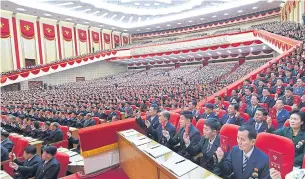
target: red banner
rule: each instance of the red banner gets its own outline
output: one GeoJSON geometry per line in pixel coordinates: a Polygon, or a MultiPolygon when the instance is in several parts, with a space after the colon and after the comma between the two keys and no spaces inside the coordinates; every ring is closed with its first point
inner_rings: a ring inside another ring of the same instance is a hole
{"type": "Polygon", "coordinates": [[[43,29],[44,37],[49,40],[54,40],[55,38],[55,27],[52,25],[47,24],[43,24],[43,29]]]}
{"type": "Polygon", "coordinates": [[[114,43],[119,45],[120,43],[120,37],[118,35],[114,35],[114,43]]]}
{"type": "Polygon", "coordinates": [[[35,37],[34,24],[35,23],[27,21],[21,20],[20,19],[20,24],[21,34],[24,38],[29,39],[31,39],[35,37]]]}
{"type": "Polygon", "coordinates": [[[87,34],[85,30],[79,29],[78,30],[78,36],[80,41],[82,42],[86,42],[87,40],[87,34]]]}
{"type": "Polygon", "coordinates": [[[0,20],[1,28],[1,38],[6,38],[10,37],[9,21],[9,19],[3,18],[1,16],[1,22],[0,20]]]}
{"type": "Polygon", "coordinates": [[[105,34],[104,32],[103,36],[104,34],[104,39],[105,43],[109,44],[110,42],[110,35],[109,34],[105,34]]]}
{"type": "Polygon", "coordinates": [[[92,31],[92,39],[94,43],[99,43],[99,33],[97,32],[92,31]]]}
{"type": "Polygon", "coordinates": [[[128,37],[125,37],[124,35],[123,40],[123,44],[128,44],[128,37]]]}
{"type": "Polygon", "coordinates": [[[72,28],[69,28],[62,26],[62,31],[63,39],[66,41],[71,41],[72,39],[72,28]]]}

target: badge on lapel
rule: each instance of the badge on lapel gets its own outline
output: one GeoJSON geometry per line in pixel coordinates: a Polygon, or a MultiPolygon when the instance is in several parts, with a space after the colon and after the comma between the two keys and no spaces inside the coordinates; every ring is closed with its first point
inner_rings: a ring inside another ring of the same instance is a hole
{"type": "Polygon", "coordinates": [[[305,142],[305,140],[302,140],[298,142],[296,146],[297,149],[301,148],[304,144],[305,142]]]}
{"type": "Polygon", "coordinates": [[[248,179],[258,179],[258,175],[259,177],[258,173],[258,169],[256,168],[255,167],[250,178],[248,179]]]}

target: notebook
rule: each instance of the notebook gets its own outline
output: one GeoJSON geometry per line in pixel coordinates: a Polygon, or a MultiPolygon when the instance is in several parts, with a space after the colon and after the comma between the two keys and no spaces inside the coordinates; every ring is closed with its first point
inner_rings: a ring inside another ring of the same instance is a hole
{"type": "Polygon", "coordinates": [[[160,144],[156,144],[158,145],[155,145],[149,148],[144,149],[144,151],[151,155],[152,157],[157,158],[162,156],[167,153],[171,152],[172,151],[168,148],[160,144]]]}

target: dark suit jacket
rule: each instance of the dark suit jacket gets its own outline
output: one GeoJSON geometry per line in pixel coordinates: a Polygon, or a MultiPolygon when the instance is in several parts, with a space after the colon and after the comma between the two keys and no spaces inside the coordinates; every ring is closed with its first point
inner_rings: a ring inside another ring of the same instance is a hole
{"type": "Polygon", "coordinates": [[[159,118],[156,114],[156,117],[155,115],[153,119],[151,116],[148,116],[146,120],[148,120],[150,123],[151,124],[149,128],[146,127],[145,122],[145,121],[140,118],[142,117],[136,118],[136,120],[137,124],[141,127],[145,129],[146,131],[147,136],[153,139],[154,140],[156,140],[152,134],[152,130],[156,130],[158,127],[160,123],[159,122],[159,118]]]}
{"type": "Polygon", "coordinates": [[[289,119],[290,115],[288,111],[284,109],[282,109],[277,115],[276,117],[278,122],[278,128],[282,128],[286,120],[289,119]]]}
{"type": "Polygon", "coordinates": [[[283,97],[279,98],[283,100],[284,105],[287,105],[292,106],[294,101],[294,97],[292,95],[289,99],[284,96],[283,97]]]}
{"type": "Polygon", "coordinates": [[[95,120],[91,119],[90,120],[86,120],[84,123],[83,127],[87,127],[96,125],[96,124],[95,120]]]}
{"type": "Polygon", "coordinates": [[[244,123],[243,119],[241,117],[237,118],[236,119],[235,115],[231,118],[230,119],[228,114],[227,114],[223,115],[223,116],[220,121],[221,125],[223,125],[227,123],[230,124],[234,124],[240,126],[244,123]]]}
{"type": "Polygon", "coordinates": [[[273,98],[269,96],[265,98],[262,96],[259,101],[260,103],[264,103],[268,104],[269,109],[270,108],[273,107],[275,103],[273,98]]]}
{"type": "Polygon", "coordinates": [[[213,111],[212,113],[209,114],[211,115],[208,115],[205,113],[202,114],[199,119],[203,119],[201,118],[206,119],[214,118],[218,120],[218,115],[217,117],[213,111]]]}
{"type": "Polygon", "coordinates": [[[8,152],[11,152],[14,145],[10,139],[8,138],[4,140],[1,142],[1,145],[8,150],[8,152]]]}
{"type": "MultiPolygon", "coordinates": [[[[266,121],[262,121],[262,123],[258,131],[256,132],[258,133],[262,132],[266,132],[268,129],[268,125],[266,121]]],[[[255,129],[256,122],[255,121],[252,117],[246,124],[251,126],[255,129]]]]}
{"type": "Polygon", "coordinates": [[[114,111],[110,113],[109,112],[107,119],[109,121],[111,121],[113,117],[113,116],[117,116],[116,112],[114,111]]]}
{"type": "Polygon", "coordinates": [[[37,168],[35,176],[35,179],[56,179],[58,178],[58,174],[60,170],[60,165],[54,157],[51,159],[44,165],[44,161],[39,162],[37,168]]]}
{"type": "Polygon", "coordinates": [[[291,127],[286,127],[279,129],[273,132],[273,133],[281,136],[286,137],[292,140],[295,146],[295,151],[294,166],[302,166],[303,158],[304,158],[305,148],[305,131],[302,131],[300,130],[297,135],[296,135],[293,140],[293,133],[291,127]],[[297,146],[299,142],[301,142],[303,139],[302,145],[298,145],[301,147],[297,148],[296,146],[297,146]]]}
{"type": "MultiPolygon", "coordinates": [[[[285,88],[286,87],[282,86],[281,85],[280,92],[279,96],[282,96],[284,94],[285,88]]],[[[277,88],[279,87],[275,86],[274,86],[271,91],[273,94],[277,93],[277,88]]]]}
{"type": "Polygon", "coordinates": [[[17,172],[20,172],[20,175],[24,178],[30,178],[35,176],[35,171],[32,171],[28,169],[34,166],[34,165],[38,165],[39,162],[41,162],[41,158],[37,155],[36,155],[29,161],[27,160],[21,161],[17,159],[14,160],[15,163],[19,166],[17,172]]]}
{"type": "Polygon", "coordinates": [[[255,147],[254,146],[253,152],[249,159],[246,167],[244,172],[242,171],[243,163],[243,151],[239,149],[239,147],[238,146],[234,146],[231,151],[226,158],[219,162],[216,168],[219,168],[223,175],[227,176],[234,172],[234,178],[237,179],[247,179],[251,177],[253,178],[266,179],[270,179],[269,164],[269,159],[267,155],[255,147]],[[252,177],[255,167],[257,170],[258,177],[252,177]]]}
{"type": "Polygon", "coordinates": [[[57,129],[51,133],[49,137],[48,138],[49,143],[55,143],[61,141],[63,138],[63,134],[61,130],[62,129],[57,128],[59,129],[57,129]]]}
{"type": "Polygon", "coordinates": [[[77,120],[75,126],[77,128],[82,128],[84,124],[85,120],[83,117],[81,120],[77,120]]]}
{"type": "Polygon", "coordinates": [[[247,113],[250,117],[254,117],[255,114],[257,109],[259,108],[259,105],[256,106],[254,110],[253,110],[251,105],[248,105],[246,109],[245,108],[245,113],[247,113]]]}
{"type": "Polygon", "coordinates": [[[208,167],[210,161],[213,160],[213,156],[215,152],[220,145],[220,139],[219,135],[217,135],[209,151],[207,150],[209,145],[209,139],[208,139],[203,136],[201,138],[200,142],[195,145],[190,145],[187,147],[187,151],[193,156],[195,156],[199,153],[201,152],[203,156],[199,160],[200,167],[201,166],[205,168],[208,167]]]}
{"type": "Polygon", "coordinates": [[[1,161],[5,161],[9,159],[9,153],[7,149],[1,144],[1,161]]]}
{"type": "MultiPolygon", "coordinates": [[[[169,146],[167,145],[167,141],[166,139],[163,135],[162,130],[162,126],[160,122],[159,125],[157,128],[158,129],[152,129],[152,135],[155,140],[159,143],[165,146],[169,146]]],[[[169,122],[165,125],[165,130],[169,132],[171,138],[175,136],[176,132],[176,128],[169,122]]]]}
{"type": "Polygon", "coordinates": [[[73,148],[73,144],[78,144],[76,150],[76,152],[80,153],[80,150],[79,139],[73,138],[74,137],[69,137],[68,140],[69,144],[69,148],[73,148]]]}
{"type": "MultiPolygon", "coordinates": [[[[185,130],[184,126],[183,128],[180,129],[174,137],[169,139],[168,141],[168,145],[172,148],[176,145],[179,144],[181,145],[179,147],[174,149],[175,151],[176,152],[182,156],[188,159],[191,159],[192,155],[187,151],[183,137],[185,130]]],[[[197,145],[199,142],[201,138],[200,136],[200,132],[198,130],[195,126],[191,125],[189,131],[190,142],[189,146],[197,145]]]]}

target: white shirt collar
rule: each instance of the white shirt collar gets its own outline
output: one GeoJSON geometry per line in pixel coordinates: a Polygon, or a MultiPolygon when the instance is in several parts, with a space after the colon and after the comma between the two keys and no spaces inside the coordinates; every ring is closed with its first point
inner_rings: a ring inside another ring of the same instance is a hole
{"type": "Polygon", "coordinates": [[[243,155],[248,157],[248,160],[251,156],[253,152],[254,148],[253,146],[252,148],[249,152],[245,154],[245,152],[243,152],[243,155]]]}
{"type": "Polygon", "coordinates": [[[212,144],[213,144],[217,136],[218,135],[216,135],[213,140],[210,140],[209,138],[209,143],[212,144]]]}

